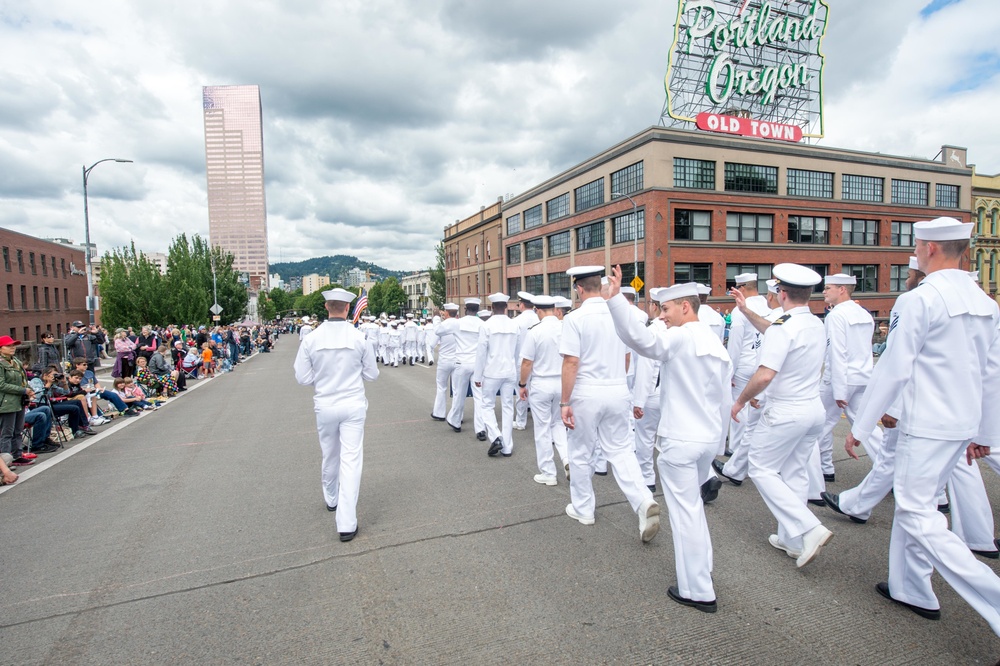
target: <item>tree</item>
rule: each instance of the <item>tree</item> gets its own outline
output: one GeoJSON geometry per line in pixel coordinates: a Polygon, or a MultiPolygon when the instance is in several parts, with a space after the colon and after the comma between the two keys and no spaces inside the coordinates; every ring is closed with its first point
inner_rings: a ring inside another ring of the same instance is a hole
{"type": "Polygon", "coordinates": [[[272,288],[267,294],[268,299],[273,302],[277,316],[283,317],[289,315],[290,311],[294,309],[294,299],[292,295],[280,288],[272,288]]]}
{"type": "Polygon", "coordinates": [[[243,318],[249,298],[246,289],[239,281],[239,274],[234,267],[234,258],[232,254],[224,252],[218,247],[212,248],[200,235],[194,235],[189,243],[186,234],[181,234],[172,241],[168,254],[166,284],[166,299],[170,322],[182,324],[208,324],[212,316],[210,309],[215,297],[222,310],[222,320],[235,321],[243,318]],[[215,275],[213,284],[213,267],[215,275]]]}
{"type": "Polygon", "coordinates": [[[407,295],[395,278],[391,277],[374,285],[368,294],[369,310],[376,315],[383,313],[400,315],[407,302],[407,295]]]}
{"type": "Polygon", "coordinates": [[[296,300],[293,306],[299,317],[306,315],[322,320],[326,319],[327,315],[325,307],[325,300],[320,290],[303,296],[299,296],[296,300]]]}
{"type": "Polygon", "coordinates": [[[277,307],[269,292],[265,291],[261,291],[258,295],[258,314],[261,321],[267,322],[275,319],[277,315],[277,307]]]}
{"type": "Polygon", "coordinates": [[[144,324],[162,324],[164,317],[163,279],[155,265],[135,249],[134,242],[127,247],[116,248],[104,255],[99,286],[101,297],[102,323],[109,328],[132,326],[136,329],[144,324]]]}
{"type": "Polygon", "coordinates": [[[437,307],[443,306],[446,296],[445,267],[445,254],[444,243],[440,242],[436,247],[436,267],[430,270],[430,279],[431,299],[437,307]]]}

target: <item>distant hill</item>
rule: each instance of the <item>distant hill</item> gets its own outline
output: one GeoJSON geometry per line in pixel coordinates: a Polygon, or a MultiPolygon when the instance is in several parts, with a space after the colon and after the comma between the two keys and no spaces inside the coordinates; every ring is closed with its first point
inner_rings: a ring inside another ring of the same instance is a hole
{"type": "Polygon", "coordinates": [[[393,271],[348,255],[338,255],[313,258],[298,262],[270,263],[270,272],[279,274],[282,279],[287,282],[292,276],[302,276],[315,273],[329,276],[332,282],[338,282],[344,273],[353,268],[370,271],[374,279],[382,279],[393,277],[400,278],[408,273],[404,271],[393,271]]]}

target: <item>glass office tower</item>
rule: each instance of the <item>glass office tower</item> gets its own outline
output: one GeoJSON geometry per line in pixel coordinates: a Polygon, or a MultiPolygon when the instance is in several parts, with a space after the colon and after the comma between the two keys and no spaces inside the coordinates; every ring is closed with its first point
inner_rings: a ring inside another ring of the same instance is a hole
{"type": "Polygon", "coordinates": [[[210,242],[233,254],[236,269],[247,274],[250,288],[255,291],[268,288],[268,247],[264,179],[262,112],[259,85],[203,86],[203,99],[210,242]]]}

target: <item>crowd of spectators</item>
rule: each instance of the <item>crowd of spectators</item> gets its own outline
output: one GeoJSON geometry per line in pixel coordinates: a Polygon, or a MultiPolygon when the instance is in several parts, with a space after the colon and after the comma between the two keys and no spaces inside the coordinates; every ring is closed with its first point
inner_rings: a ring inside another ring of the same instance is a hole
{"type": "Polygon", "coordinates": [[[187,381],[230,371],[255,351],[268,352],[283,328],[259,325],[245,326],[177,326],[116,329],[110,337],[105,329],[75,321],[60,345],[50,330],[42,333],[36,347],[36,362],[28,366],[17,357],[21,341],[5,336],[0,337],[0,485],[14,483],[18,477],[11,467],[31,465],[39,455],[57,451],[68,440],[97,434],[94,428],[110,423],[114,418],[138,416],[146,411],[155,411],[163,401],[187,389],[187,381]],[[109,386],[97,379],[103,361],[111,366],[109,386]]]}

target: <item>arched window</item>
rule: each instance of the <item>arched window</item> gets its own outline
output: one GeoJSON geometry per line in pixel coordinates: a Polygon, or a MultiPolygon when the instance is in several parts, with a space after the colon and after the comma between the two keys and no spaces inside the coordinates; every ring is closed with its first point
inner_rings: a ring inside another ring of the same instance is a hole
{"type": "Polygon", "coordinates": [[[471,264],[471,250],[468,246],[467,249],[467,264],[471,264]]]}
{"type": "Polygon", "coordinates": [[[487,273],[486,277],[487,281],[487,292],[492,294],[491,274],[487,273]]]}
{"type": "Polygon", "coordinates": [[[491,255],[491,245],[490,241],[486,241],[486,259],[490,261],[491,255]]]}
{"type": "Polygon", "coordinates": [[[480,262],[479,261],[479,246],[477,243],[475,246],[475,255],[476,263],[480,262]]]}

